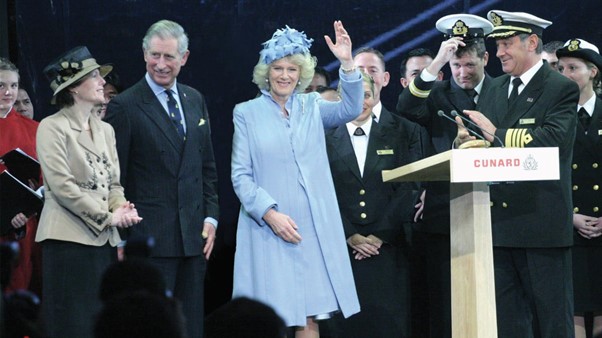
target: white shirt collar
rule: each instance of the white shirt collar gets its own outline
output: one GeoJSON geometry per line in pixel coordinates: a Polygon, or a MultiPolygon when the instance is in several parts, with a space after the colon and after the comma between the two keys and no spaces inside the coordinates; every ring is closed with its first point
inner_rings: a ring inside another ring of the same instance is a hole
{"type": "Polygon", "coordinates": [[[481,95],[479,94],[481,93],[484,81],[486,75],[484,74],[483,78],[481,80],[474,88],[474,91],[475,89],[477,95],[481,95]]]}
{"type": "Polygon", "coordinates": [[[380,100],[372,109],[372,113],[376,122],[379,122],[380,117],[383,106],[380,100]]]}
{"type": "Polygon", "coordinates": [[[593,114],[593,113],[595,106],[596,99],[596,95],[594,92],[594,94],[588,101],[587,100],[583,106],[578,105],[577,110],[578,112],[579,110],[579,109],[583,107],[591,117],[593,114]]]}
{"type": "MultiPolygon", "coordinates": [[[[543,65],[543,61],[540,59],[539,61],[528,70],[521,75],[520,78],[522,82],[522,88],[523,88],[528,85],[528,84],[537,72],[543,65]]],[[[511,77],[511,81],[514,80],[515,77],[511,77]]],[[[523,89],[519,88],[519,92],[523,89]]]]}
{"type": "MultiPolygon", "coordinates": [[[[159,85],[155,83],[147,72],[145,76],[145,78],[148,84],[155,95],[157,96],[164,93],[166,89],[159,85]]],[[[173,85],[170,89],[172,90],[176,97],[178,97],[177,83],[177,79],[176,78],[173,85]]]]}
{"type": "Polygon", "coordinates": [[[355,131],[358,127],[361,127],[364,132],[366,137],[370,137],[369,136],[371,130],[372,120],[374,120],[370,117],[366,119],[366,121],[360,126],[355,125],[351,122],[346,123],[346,127],[351,138],[355,136],[353,135],[355,131]]]}

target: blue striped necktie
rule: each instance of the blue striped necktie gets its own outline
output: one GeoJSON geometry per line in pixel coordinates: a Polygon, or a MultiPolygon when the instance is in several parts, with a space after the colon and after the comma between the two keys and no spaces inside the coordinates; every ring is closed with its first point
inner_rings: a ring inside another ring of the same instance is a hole
{"type": "Polygon", "coordinates": [[[177,130],[182,139],[185,139],[185,133],[182,119],[180,111],[178,104],[173,95],[172,90],[166,90],[165,92],[167,95],[167,103],[169,115],[170,118],[177,130]]]}

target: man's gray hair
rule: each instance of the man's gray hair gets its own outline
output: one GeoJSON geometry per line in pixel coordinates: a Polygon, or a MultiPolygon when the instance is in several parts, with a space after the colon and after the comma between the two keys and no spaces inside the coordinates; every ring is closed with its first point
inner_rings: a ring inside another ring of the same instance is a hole
{"type": "Polygon", "coordinates": [[[147,30],[146,34],[143,39],[142,46],[144,51],[147,51],[150,46],[150,40],[156,36],[162,39],[173,38],[177,39],[178,48],[178,52],[182,57],[188,49],[189,40],[187,35],[182,26],[175,22],[167,20],[162,20],[155,23],[147,30]]]}

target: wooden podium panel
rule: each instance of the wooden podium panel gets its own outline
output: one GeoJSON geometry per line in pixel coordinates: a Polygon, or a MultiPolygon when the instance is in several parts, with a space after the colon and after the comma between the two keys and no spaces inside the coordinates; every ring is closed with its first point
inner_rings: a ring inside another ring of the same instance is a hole
{"type": "Polygon", "coordinates": [[[489,148],[476,149],[450,150],[398,168],[382,172],[383,182],[404,181],[450,181],[450,230],[452,309],[452,337],[457,338],[497,338],[495,290],[489,187],[488,182],[547,180],[557,180],[559,176],[558,148],[489,148]]]}
{"type": "Polygon", "coordinates": [[[382,170],[383,181],[388,182],[407,181],[411,182],[428,181],[450,181],[450,164],[452,151],[450,150],[397,168],[392,170],[382,170]]]}
{"type": "Polygon", "coordinates": [[[475,183],[452,183],[450,187],[450,214],[452,227],[450,233],[451,263],[452,337],[456,338],[497,337],[496,309],[492,244],[489,187],[487,183],[479,182],[475,183]]]}

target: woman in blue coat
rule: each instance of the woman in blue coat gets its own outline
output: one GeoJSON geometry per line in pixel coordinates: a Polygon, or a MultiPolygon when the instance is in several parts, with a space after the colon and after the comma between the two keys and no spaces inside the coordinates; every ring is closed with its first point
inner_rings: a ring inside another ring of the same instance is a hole
{"type": "Polygon", "coordinates": [[[303,94],[304,88],[312,81],[316,60],[309,52],[312,40],[302,33],[288,27],[276,31],[271,39],[265,42],[253,74],[253,80],[262,92],[259,97],[237,105],[234,110],[234,131],[231,176],[235,191],[242,204],[239,217],[234,272],[234,297],[245,296],[259,300],[273,307],[289,327],[296,327],[296,337],[319,337],[317,320],[328,318],[339,310],[346,318],[360,310],[352,274],[340,215],[326,151],[324,131],[355,119],[362,110],[363,95],[361,74],[353,66],[351,40],[341,22],[334,22],[335,42],[326,36],[325,40],[333,54],[340,62],[341,102],[330,102],[322,99],[318,93],[303,94]]]}

